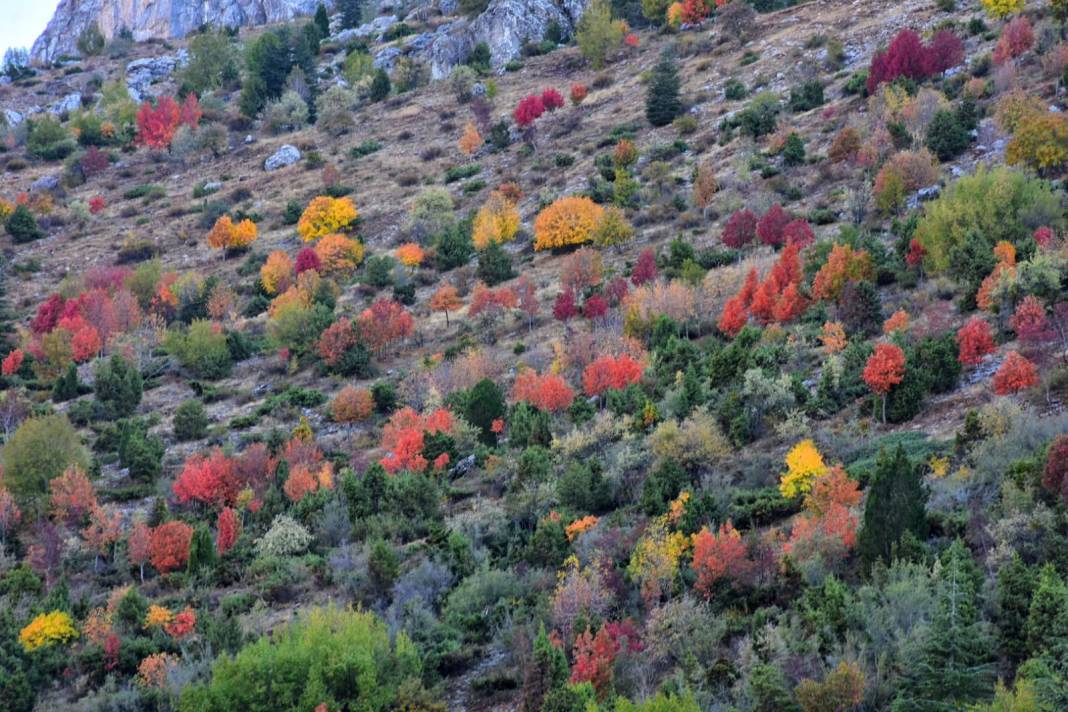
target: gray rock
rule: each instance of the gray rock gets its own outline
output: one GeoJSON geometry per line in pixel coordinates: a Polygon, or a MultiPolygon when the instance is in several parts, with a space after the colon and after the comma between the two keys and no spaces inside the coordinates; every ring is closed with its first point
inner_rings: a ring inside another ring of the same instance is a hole
{"type": "Polygon", "coordinates": [[[203,191],[206,193],[214,193],[218,191],[222,188],[222,183],[218,181],[211,181],[213,182],[208,182],[203,185],[203,191]]]}
{"type": "Polygon", "coordinates": [[[31,192],[45,191],[49,191],[53,190],[59,186],[59,177],[55,175],[47,175],[35,180],[30,187],[31,192]]]}
{"type": "Polygon", "coordinates": [[[475,466],[475,455],[469,455],[461,460],[453,467],[449,471],[449,475],[452,477],[459,477],[468,474],[475,466]]]}
{"type": "Polygon", "coordinates": [[[3,110],[3,117],[6,123],[10,127],[14,127],[19,125],[25,120],[26,116],[19,112],[5,107],[3,110]]]}
{"type": "Polygon", "coordinates": [[[331,40],[340,44],[345,44],[353,40],[372,36],[379,37],[391,27],[399,22],[399,18],[395,14],[379,16],[357,28],[350,28],[342,31],[333,36],[331,40]]]}
{"type": "Polygon", "coordinates": [[[255,139],[254,138],[251,134],[249,134],[244,137],[243,141],[245,144],[249,144],[253,143],[255,139]]]}
{"type": "Polygon", "coordinates": [[[55,115],[69,114],[81,108],[82,104],[82,94],[75,92],[65,96],[60,100],[51,105],[48,109],[49,113],[55,115]]]}
{"type": "Polygon", "coordinates": [[[438,9],[442,15],[451,15],[456,14],[459,8],[459,0],[437,0],[436,4],[438,9]]]}
{"type": "Polygon", "coordinates": [[[165,55],[135,60],[128,63],[126,67],[126,79],[128,92],[133,101],[140,102],[154,95],[151,89],[152,85],[171,76],[175,70],[180,68],[188,62],[188,53],[184,48],[173,55],[165,55]]]}
{"type": "MultiPolygon", "coordinates": [[[[313,15],[320,0],[61,0],[43,34],[34,43],[30,53],[33,60],[48,63],[63,54],[77,54],[76,40],[82,31],[95,23],[107,39],[112,38],[124,27],[129,29],[137,41],[153,38],[176,38],[188,35],[204,24],[215,26],[252,26],[287,21],[299,16],[313,15]]],[[[333,5],[332,0],[324,0],[329,7],[333,5]]]]}
{"type": "Polygon", "coordinates": [[[915,194],[908,199],[907,205],[910,210],[916,210],[922,202],[927,202],[936,198],[941,194],[941,187],[936,184],[918,190],[915,194]]]}
{"type": "Polygon", "coordinates": [[[264,170],[271,171],[294,164],[301,159],[301,153],[297,148],[288,144],[282,146],[273,154],[264,161],[264,170]]]}
{"type": "Polygon", "coordinates": [[[400,48],[392,47],[385,47],[374,55],[373,65],[374,69],[382,69],[389,73],[393,69],[397,58],[404,54],[400,48]]]}

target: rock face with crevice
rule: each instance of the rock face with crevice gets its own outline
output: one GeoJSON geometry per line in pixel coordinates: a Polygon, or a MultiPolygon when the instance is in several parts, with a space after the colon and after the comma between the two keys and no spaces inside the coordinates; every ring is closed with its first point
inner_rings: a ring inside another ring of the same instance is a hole
{"type": "MultiPolygon", "coordinates": [[[[138,41],[153,38],[177,38],[190,34],[203,24],[218,26],[252,26],[288,20],[298,16],[313,15],[320,0],[61,0],[51,20],[31,49],[31,59],[40,62],[49,62],[64,54],[77,54],[76,43],[81,32],[95,23],[106,38],[111,38],[126,27],[138,41]]],[[[333,5],[332,0],[323,0],[327,6],[333,5]]]]}

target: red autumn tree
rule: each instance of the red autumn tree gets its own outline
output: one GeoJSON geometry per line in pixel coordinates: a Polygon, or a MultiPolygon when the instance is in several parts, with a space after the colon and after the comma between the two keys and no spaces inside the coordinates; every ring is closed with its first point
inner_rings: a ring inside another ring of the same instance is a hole
{"type": "Polygon", "coordinates": [[[1030,344],[1037,344],[1047,341],[1053,337],[1049,324],[1045,308],[1039,300],[1032,295],[1027,295],[1018,305],[1013,315],[1010,319],[1010,325],[1023,343],[1030,344]]]}
{"type": "Polygon", "coordinates": [[[305,247],[298,253],[294,263],[294,271],[298,275],[307,270],[322,271],[322,263],[318,253],[312,247],[305,247]]]}
{"type": "Polygon", "coordinates": [[[230,507],[224,507],[220,513],[217,522],[216,550],[219,555],[223,555],[233,547],[237,540],[239,533],[239,521],[236,511],[230,507]]]}
{"type": "Polygon", "coordinates": [[[555,88],[545,88],[541,95],[542,104],[545,110],[551,112],[563,107],[565,103],[563,96],[555,88]]]}
{"type": "Polygon", "coordinates": [[[747,209],[735,211],[728,219],[721,237],[723,244],[730,248],[737,249],[753,241],[756,236],[758,219],[754,213],[747,209]]]}
{"type": "Polygon", "coordinates": [[[640,363],[627,354],[616,357],[610,356],[602,356],[594,360],[584,371],[582,377],[584,392],[589,396],[598,396],[609,390],[621,389],[638,382],[641,378],[643,368],[640,363]]]}
{"type": "Polygon", "coordinates": [[[776,246],[782,245],[784,241],[784,228],[791,222],[792,218],[779,204],[774,204],[759,221],[756,228],[757,235],[765,245],[776,246]]]}
{"type": "Polygon", "coordinates": [[[143,521],[137,521],[131,529],[127,542],[127,559],[130,563],[139,567],[140,579],[144,583],[144,566],[151,558],[151,528],[143,521]]]}
{"type": "Polygon", "coordinates": [[[15,374],[20,369],[24,359],[24,352],[20,349],[14,349],[4,358],[0,366],[0,370],[5,377],[9,377],[15,374]]]}
{"type": "Polygon", "coordinates": [[[163,149],[169,146],[179,123],[180,108],[171,96],[162,96],[157,101],[155,107],[147,100],[140,105],[136,118],[138,142],[150,148],[163,149]]]}
{"type": "Polygon", "coordinates": [[[414,321],[410,313],[399,303],[393,300],[384,298],[377,300],[356,319],[361,336],[366,344],[374,351],[380,352],[390,345],[410,336],[414,330],[414,321]]]}
{"type": "Polygon", "coordinates": [[[1038,373],[1034,364],[1016,351],[1010,351],[993,378],[993,385],[995,392],[999,395],[1008,395],[1031,387],[1038,383],[1038,373]]]}
{"type": "Polygon", "coordinates": [[[873,94],[879,85],[902,77],[920,81],[930,76],[932,64],[928,50],[923,44],[921,38],[914,30],[906,28],[899,32],[884,51],[878,52],[873,56],[867,81],[868,93],[873,94]]]}
{"type": "Polygon", "coordinates": [[[55,327],[61,317],[65,304],[65,300],[60,294],[52,294],[47,300],[39,305],[35,316],[30,323],[30,328],[34,335],[38,335],[51,332],[55,327]]]}
{"type": "Polygon", "coordinates": [[[585,300],[583,307],[583,315],[586,319],[591,320],[599,319],[605,316],[608,310],[608,304],[604,298],[599,294],[594,294],[585,300]]]}
{"type": "Polygon", "coordinates": [[[907,263],[911,266],[917,266],[921,265],[926,255],[926,250],[917,238],[912,238],[909,243],[909,248],[905,258],[907,263]]]}
{"type": "Polygon", "coordinates": [[[588,628],[576,638],[574,646],[574,660],[570,680],[574,684],[588,682],[592,684],[599,698],[607,694],[612,681],[615,659],[620,649],[619,643],[612,637],[606,625],[602,627],[595,636],[588,628]]]}
{"type": "Polygon", "coordinates": [[[93,486],[83,469],[76,465],[72,465],[49,483],[51,511],[54,518],[73,526],[82,523],[97,504],[97,497],[93,486]]]}
{"type": "Polygon", "coordinates": [[[786,225],[783,231],[784,239],[787,245],[795,246],[799,249],[803,249],[813,243],[815,239],[814,233],[808,222],[801,217],[792,221],[786,225]]]}
{"type": "Polygon", "coordinates": [[[1021,55],[1034,45],[1035,39],[1033,28],[1027,16],[1021,14],[1004,26],[1002,33],[993,53],[993,58],[996,64],[1001,65],[1021,55]]]}
{"type": "Polygon", "coordinates": [[[191,128],[196,128],[203,114],[196,94],[190,92],[185,98],[180,108],[178,123],[191,128]]]}
{"type": "Polygon", "coordinates": [[[574,291],[570,289],[566,289],[558,295],[553,306],[553,317],[559,321],[567,321],[577,316],[579,312],[574,291]]]}
{"type": "Polygon", "coordinates": [[[359,335],[354,323],[348,318],[341,318],[325,329],[320,336],[317,347],[320,356],[326,365],[332,367],[336,366],[348,351],[355,347],[359,341],[359,335]]]}
{"type": "Polygon", "coordinates": [[[1068,504],[1068,435],[1058,435],[1049,448],[1045,465],[1043,470],[1042,485],[1045,490],[1055,496],[1059,496],[1068,504]]]}
{"type": "Polygon", "coordinates": [[[931,75],[940,74],[951,68],[960,64],[964,58],[964,45],[960,38],[949,30],[943,29],[936,32],[928,43],[927,54],[927,70],[931,75]]]}
{"type": "Polygon", "coordinates": [[[233,462],[218,448],[214,448],[208,456],[198,454],[186,461],[182,471],[171,488],[180,503],[195,501],[217,507],[234,504],[241,486],[233,472],[233,462]]]}
{"type": "Polygon", "coordinates": [[[886,423],[886,405],[887,395],[892,388],[903,380],[905,372],[905,355],[901,348],[894,344],[888,343],[880,343],[876,347],[874,352],[867,362],[862,374],[863,380],[874,393],[882,396],[882,421],[886,423]]]}
{"type": "Polygon", "coordinates": [[[767,279],[759,285],[750,304],[750,314],[759,322],[764,325],[771,323],[774,319],[774,312],[775,306],[778,300],[778,294],[773,280],[767,279]]]}
{"type": "Polygon", "coordinates": [[[150,541],[150,562],[160,573],[166,573],[184,567],[188,559],[190,545],[193,534],[193,528],[181,521],[175,520],[160,525],[152,529],[150,541]]]}
{"type": "Polygon", "coordinates": [[[529,95],[520,101],[513,113],[513,118],[518,127],[525,128],[530,127],[536,119],[544,113],[545,109],[542,96],[538,95],[529,95]]]}
{"type": "Polygon", "coordinates": [[[645,248],[639,255],[631,274],[631,282],[636,286],[640,286],[648,282],[656,279],[658,273],[655,254],[651,248],[645,248]]]}
{"type": "Polygon", "coordinates": [[[808,305],[806,298],[802,295],[796,282],[790,282],[783,291],[775,305],[773,312],[773,318],[777,323],[784,324],[799,318],[804,312],[808,305]]]}
{"type": "Polygon", "coordinates": [[[550,373],[539,375],[531,369],[527,369],[518,375],[513,386],[512,399],[518,402],[526,402],[541,410],[548,412],[561,412],[570,407],[574,399],[574,391],[560,375],[550,373]]]}
{"type": "Polygon", "coordinates": [[[739,295],[727,301],[717,323],[718,329],[728,336],[732,338],[744,327],[748,320],[748,312],[744,304],[744,299],[739,295]]]}
{"type": "Polygon", "coordinates": [[[82,530],[82,536],[89,548],[97,554],[94,560],[94,570],[96,570],[101,556],[107,557],[115,543],[120,539],[122,531],[121,525],[122,521],[121,516],[118,512],[110,512],[97,504],[91,511],[88,525],[82,530]]]}
{"type": "Polygon", "coordinates": [[[712,534],[706,526],[693,537],[693,558],[691,566],[697,577],[695,589],[706,598],[711,598],[719,581],[731,578],[736,584],[744,581],[753,569],[753,563],[748,557],[747,547],[738,532],[729,521],[719,527],[718,534],[712,534]]]}
{"type": "Polygon", "coordinates": [[[961,364],[968,366],[978,365],[986,355],[991,353],[996,349],[989,323],[979,316],[973,316],[957,333],[958,350],[959,352],[958,359],[961,364]]]}

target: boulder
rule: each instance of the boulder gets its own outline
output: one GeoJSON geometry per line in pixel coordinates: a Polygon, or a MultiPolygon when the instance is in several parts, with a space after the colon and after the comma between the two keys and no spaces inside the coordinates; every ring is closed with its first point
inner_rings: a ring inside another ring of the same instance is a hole
{"type": "Polygon", "coordinates": [[[374,55],[373,66],[375,70],[382,69],[389,73],[394,67],[397,58],[403,55],[403,51],[397,47],[390,46],[382,49],[374,55]]]}
{"type": "Polygon", "coordinates": [[[188,53],[184,48],[173,54],[139,59],[129,62],[126,67],[126,78],[128,93],[135,102],[140,102],[154,96],[150,88],[152,84],[170,77],[176,69],[183,67],[188,61],[188,53]]]}
{"type": "Polygon", "coordinates": [[[59,177],[56,175],[47,175],[35,180],[30,187],[31,192],[48,191],[56,189],[59,185],[59,177]]]}
{"type": "Polygon", "coordinates": [[[58,115],[69,114],[81,108],[82,104],[82,95],[76,92],[68,94],[58,101],[51,105],[48,109],[49,114],[58,115]]]}
{"type": "Polygon", "coordinates": [[[291,165],[295,163],[301,159],[301,153],[297,148],[286,143],[265,160],[263,168],[267,171],[271,171],[291,165]]]}
{"type": "Polygon", "coordinates": [[[372,36],[379,37],[390,28],[399,22],[399,18],[395,15],[383,15],[375,18],[370,22],[364,24],[357,28],[351,28],[341,31],[330,39],[339,44],[345,44],[353,40],[372,36]]]}

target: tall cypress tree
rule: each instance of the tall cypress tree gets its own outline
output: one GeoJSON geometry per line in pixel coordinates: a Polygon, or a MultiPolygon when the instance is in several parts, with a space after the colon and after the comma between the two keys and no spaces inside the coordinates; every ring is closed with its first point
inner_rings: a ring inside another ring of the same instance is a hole
{"type": "Polygon", "coordinates": [[[682,112],[682,105],[679,95],[680,83],[675,62],[670,53],[665,52],[654,69],[647,91],[646,100],[646,115],[651,125],[659,127],[670,123],[682,112]]]}
{"type": "Polygon", "coordinates": [[[338,0],[336,7],[341,15],[341,29],[346,29],[356,27],[362,24],[363,6],[362,0],[338,0]]]}
{"type": "Polygon", "coordinates": [[[858,550],[868,566],[878,560],[890,561],[905,532],[910,532],[922,541],[927,533],[926,514],[925,510],[928,493],[922,481],[920,468],[910,461],[901,445],[892,454],[885,450],[881,451],[878,457],[873,480],[866,500],[862,528],[858,537],[858,550]]]}
{"type": "Polygon", "coordinates": [[[1012,560],[997,572],[997,618],[1002,654],[1015,666],[1028,657],[1026,627],[1036,582],[1036,578],[1033,569],[1025,563],[1018,554],[1014,554],[1012,560]]]}
{"type": "Polygon", "coordinates": [[[993,668],[990,663],[992,647],[986,624],[978,619],[977,588],[978,572],[967,548],[958,539],[943,555],[936,583],[938,606],[924,640],[915,666],[906,677],[901,696],[894,703],[893,710],[927,711],[957,710],[989,694],[993,683],[993,668]]]}
{"type": "Polygon", "coordinates": [[[321,3],[319,3],[313,20],[319,31],[320,38],[327,38],[330,34],[329,17],[325,6],[321,3]]]}
{"type": "Polygon", "coordinates": [[[1052,564],[1048,564],[1042,569],[1030,603],[1028,617],[1025,630],[1027,646],[1032,656],[1050,655],[1056,650],[1068,645],[1068,632],[1065,628],[1068,624],[1068,587],[1052,564]]]}

